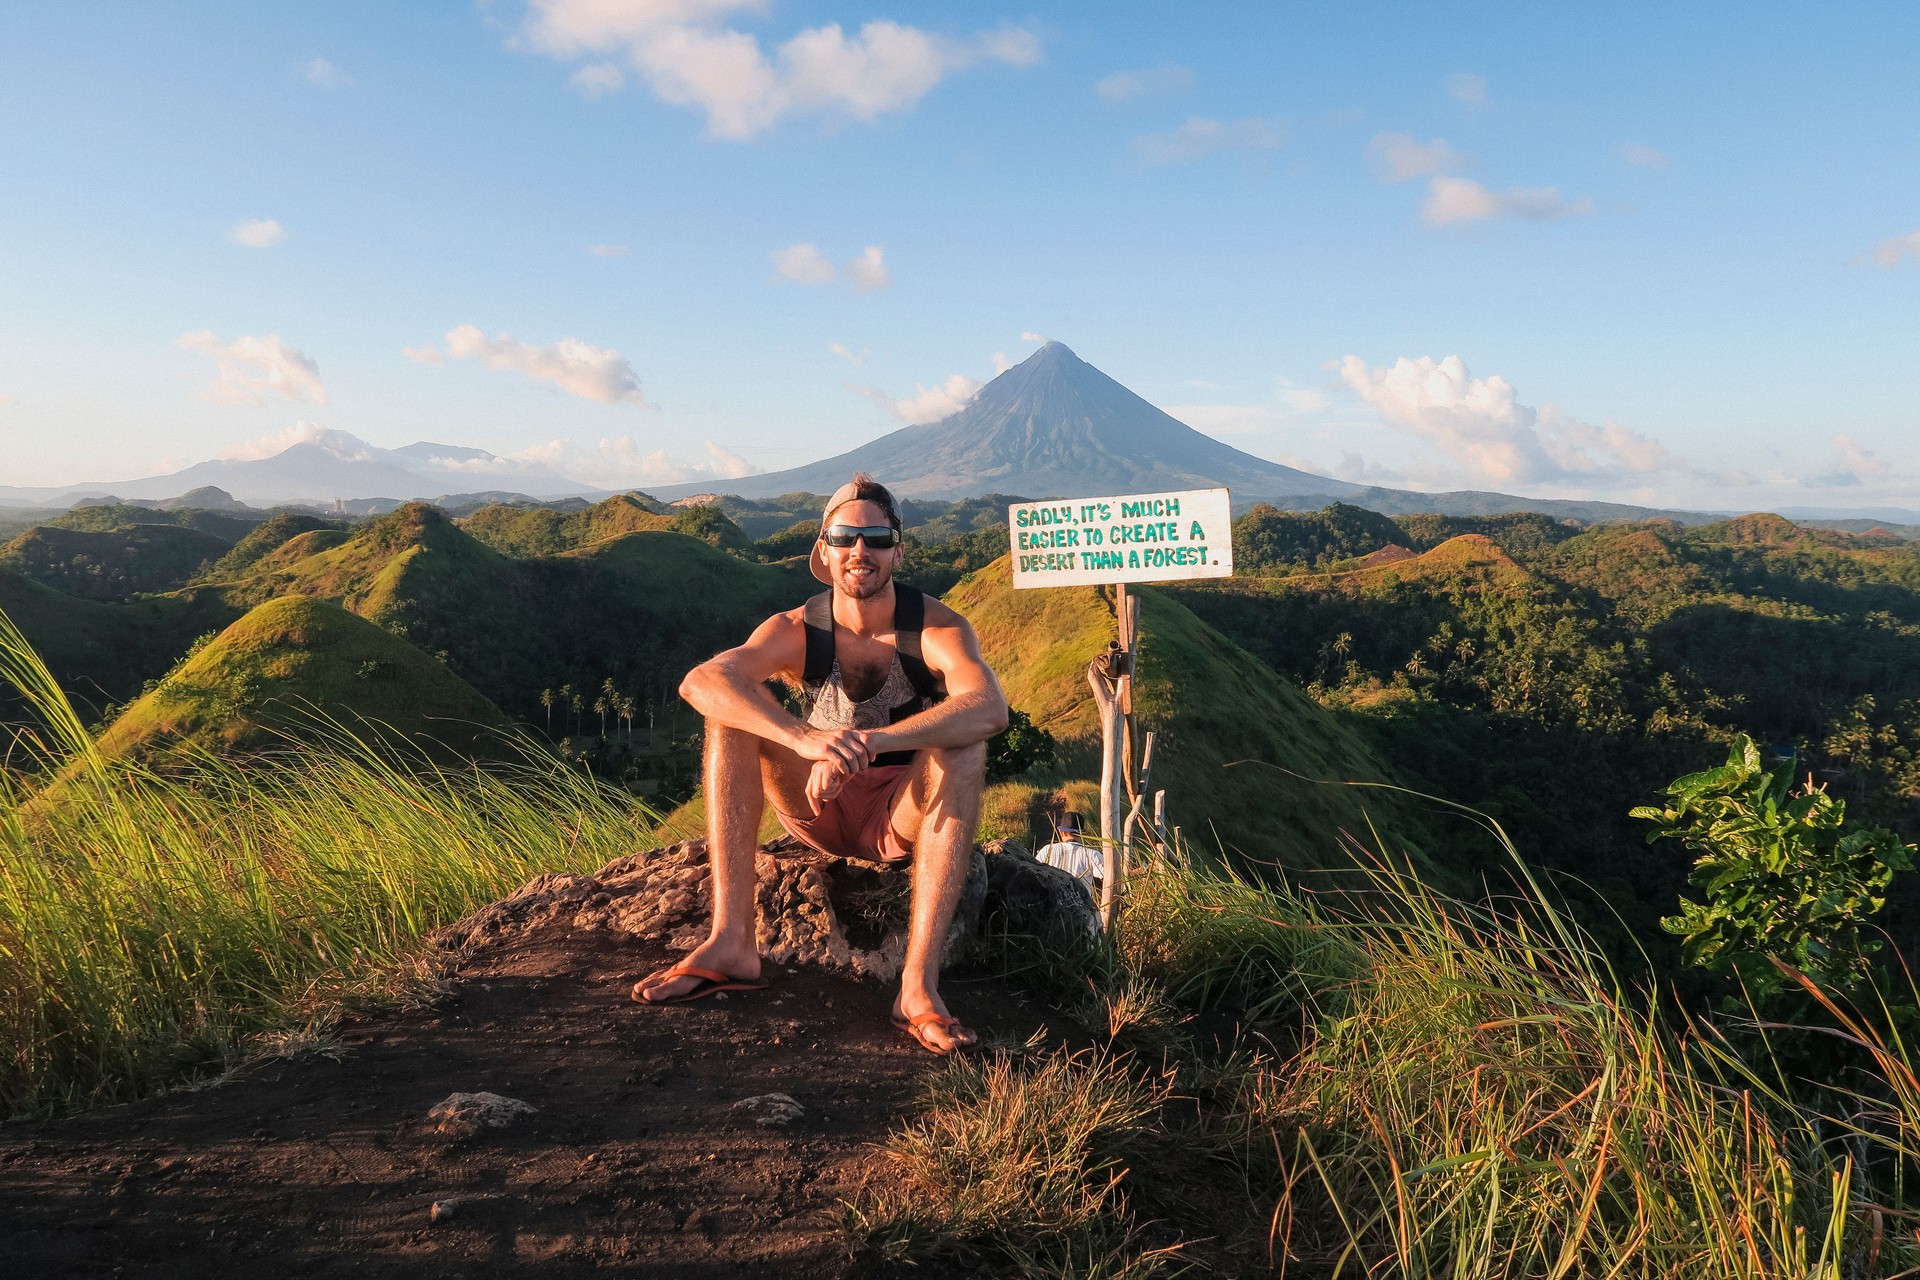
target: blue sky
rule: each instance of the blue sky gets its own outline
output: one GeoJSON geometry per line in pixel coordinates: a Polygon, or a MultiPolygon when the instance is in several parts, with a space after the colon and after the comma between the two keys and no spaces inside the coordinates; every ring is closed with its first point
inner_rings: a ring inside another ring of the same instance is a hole
{"type": "Polygon", "coordinates": [[[1353,480],[1724,507],[1920,504],[1920,35],[1920,6],[1889,5],[1005,5],[696,0],[494,0],[490,3],[14,6],[0,29],[0,485],[129,478],[334,429],[389,448],[420,439],[472,445],[611,487],[795,465],[942,413],[1046,334],[1195,426],[1254,453],[1353,480]]]}

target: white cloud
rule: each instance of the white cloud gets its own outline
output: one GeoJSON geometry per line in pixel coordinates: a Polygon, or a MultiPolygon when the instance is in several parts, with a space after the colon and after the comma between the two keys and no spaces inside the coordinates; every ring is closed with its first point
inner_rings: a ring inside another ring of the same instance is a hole
{"type": "Polygon", "coordinates": [[[1653,169],[1666,169],[1670,163],[1669,156],[1654,148],[1636,143],[1626,143],[1617,148],[1617,154],[1622,161],[1630,166],[1653,169]]]}
{"type": "Polygon", "coordinates": [[[1430,180],[1428,196],[1420,214],[1427,224],[1437,226],[1511,216],[1534,221],[1547,221],[1593,213],[1593,204],[1589,197],[1568,200],[1554,187],[1510,188],[1503,192],[1491,191],[1471,179],[1437,176],[1430,180]]]}
{"type": "Polygon", "coordinates": [[[1360,356],[1348,355],[1338,364],[1344,383],[1392,424],[1428,442],[1480,483],[1503,485],[1606,481],[1692,470],[1658,441],[1613,422],[1597,426],[1571,418],[1549,403],[1537,409],[1518,402],[1516,389],[1502,377],[1473,378],[1460,357],[1399,359],[1391,366],[1370,367],[1360,356]]]}
{"type": "Polygon", "coordinates": [[[238,337],[232,343],[222,343],[212,331],[197,331],[180,335],[176,345],[213,359],[218,373],[214,381],[200,390],[202,398],[227,403],[263,403],[269,393],[323,405],[329,403],[315,361],[287,345],[278,335],[238,337]]]}
{"type": "Polygon", "coordinates": [[[1822,475],[1804,477],[1801,482],[1805,487],[1822,488],[1844,488],[1884,481],[1891,477],[1893,472],[1891,465],[1870,451],[1860,446],[1855,439],[1846,435],[1834,435],[1832,444],[1841,461],[1841,469],[1822,475]]]}
{"type": "Polygon", "coordinates": [[[632,251],[629,246],[617,244],[596,244],[587,246],[587,252],[593,256],[606,258],[611,257],[623,257],[630,256],[632,251]]]}
{"type": "Polygon", "coordinates": [[[1279,127],[1271,121],[1258,117],[1229,122],[1203,117],[1191,117],[1177,129],[1166,133],[1139,135],[1127,143],[1128,153],[1142,164],[1158,165],[1187,160],[1224,149],[1274,150],[1281,146],[1283,139],[1279,127]]]}
{"type": "Polygon", "coordinates": [[[857,367],[863,365],[865,361],[871,354],[871,349],[864,349],[857,353],[852,350],[845,344],[836,341],[829,344],[828,350],[831,354],[841,357],[857,367]]]}
{"type": "Polygon", "coordinates": [[[10,407],[19,403],[17,397],[8,394],[0,393],[0,408],[10,407]]]}
{"type": "Polygon", "coordinates": [[[832,281],[837,273],[835,267],[813,243],[801,243],[770,253],[776,273],[789,281],[804,285],[824,284],[832,281]]]}
{"type": "MultiPolygon", "coordinates": [[[[604,403],[631,402],[646,408],[646,402],[628,359],[615,349],[599,348],[570,337],[542,347],[520,342],[504,332],[490,339],[475,325],[462,325],[444,335],[448,357],[455,360],[478,360],[491,369],[517,372],[533,380],[551,382],[569,395],[604,403]]],[[[411,359],[424,359],[418,348],[405,351],[411,359]]]]}
{"type": "Polygon", "coordinates": [[[1920,266],[1920,229],[1910,232],[1890,237],[1879,242],[1867,256],[1876,265],[1883,268],[1893,268],[1909,258],[1920,266]]]}
{"type": "Polygon", "coordinates": [[[1021,338],[1024,342],[1044,344],[1050,340],[1044,335],[1036,332],[1026,331],[1021,334],[1021,338]]]}
{"type": "Polygon", "coordinates": [[[245,220],[235,225],[229,232],[229,239],[235,243],[251,248],[271,248],[283,243],[286,237],[285,229],[274,219],[245,220]]]}
{"type": "Polygon", "coordinates": [[[1015,366],[1017,362],[1011,359],[1003,352],[995,351],[991,357],[994,369],[995,376],[1004,373],[1015,366]]]}
{"type": "Polygon", "coordinates": [[[824,285],[844,275],[846,283],[860,292],[875,292],[889,287],[891,279],[882,248],[876,245],[867,246],[860,255],[847,262],[843,268],[837,268],[814,243],[799,243],[769,254],[777,276],[801,285],[824,285]]]}
{"type": "Polygon", "coordinates": [[[1405,133],[1382,133],[1374,136],[1368,143],[1368,155],[1377,173],[1385,182],[1396,183],[1416,178],[1451,173],[1465,166],[1466,158],[1443,140],[1437,138],[1423,144],[1405,133]]]}
{"type": "Polygon", "coordinates": [[[954,373],[935,387],[916,386],[916,394],[892,402],[891,409],[896,416],[907,423],[922,423],[938,421],[962,409],[982,387],[983,383],[964,374],[954,373]]]}
{"type": "Polygon", "coordinates": [[[1174,96],[1190,92],[1195,82],[1193,71],[1183,66],[1166,65],[1154,68],[1116,72],[1098,81],[1094,90],[1097,97],[1110,107],[1147,97],[1174,96]]]}
{"type": "Polygon", "coordinates": [[[886,289],[892,281],[884,260],[883,252],[880,246],[867,246],[860,256],[848,262],[845,269],[847,279],[858,291],[869,292],[886,289]]]}
{"type": "Polygon", "coordinates": [[[1473,105],[1481,105],[1486,102],[1488,83],[1485,76],[1472,73],[1460,72],[1449,77],[1446,88],[1447,95],[1455,101],[1473,105]]]}
{"type": "Polygon", "coordinates": [[[614,63],[594,63],[582,67],[575,71],[568,80],[587,97],[600,97],[617,92],[625,86],[625,76],[620,66],[614,63]]]}
{"type": "Polygon", "coordinates": [[[364,461],[374,457],[374,447],[347,432],[327,428],[315,422],[303,420],[279,431],[244,442],[219,453],[221,459],[235,461],[251,461],[272,457],[296,445],[317,445],[345,460],[364,461]]]}
{"type": "MultiPolygon", "coordinates": [[[[803,30],[768,55],[756,36],[725,25],[736,14],[765,12],[763,0],[532,0],[517,43],[555,57],[610,56],[624,59],[660,101],[704,111],[710,135],[732,139],[752,138],[792,112],[870,121],[885,113],[909,109],[947,76],[987,62],[1025,68],[1041,59],[1039,40],[1030,30],[1008,27],[956,39],[886,20],[868,21],[851,37],[838,23],[803,30]]],[[[604,74],[591,83],[596,92],[618,88],[604,74]]]]}
{"type": "Polygon", "coordinates": [[[433,365],[441,365],[444,361],[444,354],[431,345],[417,347],[402,347],[401,354],[407,359],[417,363],[433,365]]]}
{"type": "Polygon", "coordinates": [[[980,381],[962,373],[955,373],[933,388],[917,384],[915,395],[896,398],[882,390],[850,383],[844,384],[849,390],[873,400],[887,409],[890,414],[908,424],[931,423],[946,417],[964,407],[983,386],[980,381]]]}
{"type": "Polygon", "coordinates": [[[319,88],[332,89],[351,87],[355,81],[324,57],[317,56],[305,65],[302,72],[303,77],[309,84],[319,88]]]}
{"type": "Polygon", "coordinates": [[[714,441],[704,441],[704,458],[670,454],[665,448],[636,442],[631,436],[604,437],[591,447],[578,446],[568,440],[556,439],[509,456],[505,461],[516,467],[530,467],[553,471],[591,485],[608,488],[641,487],[698,481],[733,479],[757,473],[761,469],[714,441]]]}

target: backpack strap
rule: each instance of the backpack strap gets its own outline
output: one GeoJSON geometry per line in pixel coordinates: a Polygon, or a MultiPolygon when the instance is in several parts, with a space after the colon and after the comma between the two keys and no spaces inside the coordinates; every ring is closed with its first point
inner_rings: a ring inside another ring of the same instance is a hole
{"type": "Polygon", "coordinates": [[[803,618],[805,630],[805,660],[802,685],[809,690],[816,689],[826,681],[831,673],[835,655],[833,609],[833,594],[830,589],[811,598],[804,605],[803,618]]]}
{"type": "Polygon", "coordinates": [[[941,681],[924,661],[921,644],[925,615],[925,596],[917,588],[895,583],[895,647],[904,673],[926,707],[944,700],[946,695],[941,681]]]}

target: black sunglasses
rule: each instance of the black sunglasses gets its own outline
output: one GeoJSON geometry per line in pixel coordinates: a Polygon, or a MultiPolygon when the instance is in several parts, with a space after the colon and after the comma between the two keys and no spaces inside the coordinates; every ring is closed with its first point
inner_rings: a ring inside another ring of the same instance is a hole
{"type": "Polygon", "coordinates": [[[836,524],[829,526],[823,531],[821,538],[828,546],[836,548],[850,548],[858,541],[864,541],[869,549],[881,550],[890,549],[900,542],[900,534],[889,525],[857,526],[836,524]]]}

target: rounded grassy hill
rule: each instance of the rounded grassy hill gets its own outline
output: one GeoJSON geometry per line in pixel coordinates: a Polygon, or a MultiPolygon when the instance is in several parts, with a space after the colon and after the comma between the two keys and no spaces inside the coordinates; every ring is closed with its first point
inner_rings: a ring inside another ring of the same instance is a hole
{"type": "Polygon", "coordinates": [[[181,746],[227,751],[256,749],[321,728],[320,713],[352,731],[413,744],[436,754],[488,754],[509,724],[491,702],[428,655],[331,602],[289,595],[260,604],[197,651],[126,709],[104,734],[99,745],[107,755],[148,757],[181,746]]]}

